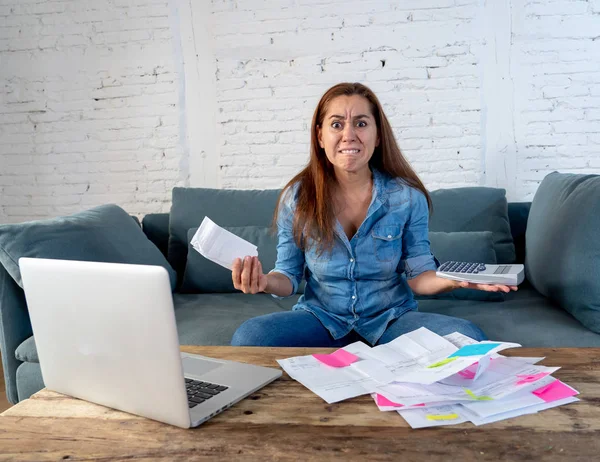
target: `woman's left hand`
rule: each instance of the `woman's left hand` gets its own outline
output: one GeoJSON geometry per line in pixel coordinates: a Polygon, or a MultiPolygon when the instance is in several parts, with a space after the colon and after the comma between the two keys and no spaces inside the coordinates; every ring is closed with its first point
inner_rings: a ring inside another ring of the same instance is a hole
{"type": "Polygon", "coordinates": [[[485,284],[475,283],[463,281],[456,281],[456,288],[463,288],[479,290],[491,292],[503,292],[507,293],[518,290],[518,286],[512,286],[497,284],[485,284]]]}

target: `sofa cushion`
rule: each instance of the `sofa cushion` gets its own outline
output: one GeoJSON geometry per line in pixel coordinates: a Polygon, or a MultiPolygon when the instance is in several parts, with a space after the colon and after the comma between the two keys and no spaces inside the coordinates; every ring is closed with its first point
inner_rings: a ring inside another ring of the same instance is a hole
{"type": "MultiPolygon", "coordinates": [[[[453,233],[439,232],[429,232],[429,238],[432,252],[441,263],[448,261],[458,261],[481,262],[491,264],[496,264],[496,254],[494,249],[493,234],[490,230],[480,232],[457,232],[453,233]]],[[[450,292],[428,296],[417,295],[417,300],[432,299],[476,300],[487,301],[500,301],[504,300],[504,292],[492,292],[470,289],[457,289],[450,292]]]]}
{"type": "Polygon", "coordinates": [[[112,203],[67,216],[44,220],[14,224],[0,225],[0,261],[14,280],[22,287],[21,275],[18,264],[19,258],[26,257],[137,264],[162,266],[168,271],[173,289],[176,281],[176,274],[158,248],[150,242],[136,222],[121,208],[112,203]]]}
{"type": "Polygon", "coordinates": [[[15,352],[15,356],[19,361],[28,362],[32,362],[39,363],[39,359],[35,342],[33,335],[19,345],[15,352]]]}
{"type": "Polygon", "coordinates": [[[20,364],[16,372],[16,380],[18,395],[18,402],[29,398],[33,394],[44,388],[44,384],[39,363],[34,363],[27,362],[20,364]]]}
{"type": "Polygon", "coordinates": [[[236,329],[246,320],[254,317],[275,312],[290,310],[297,300],[297,296],[281,299],[277,299],[268,294],[260,294],[250,295],[239,292],[238,293],[206,294],[174,294],[175,313],[180,344],[185,345],[230,345],[231,339],[236,329]]]}
{"type": "MultiPolygon", "coordinates": [[[[207,259],[194,249],[190,243],[189,245],[187,261],[182,285],[180,289],[181,293],[209,293],[238,292],[233,286],[231,271],[207,259]]],[[[277,238],[271,227],[257,226],[243,226],[241,227],[222,227],[227,230],[258,247],[258,254],[265,274],[275,267],[277,238]]],[[[187,241],[190,242],[198,228],[191,228],[188,232],[187,241]]]]}
{"type": "Polygon", "coordinates": [[[474,323],[484,331],[490,340],[494,340],[519,343],[524,347],[600,347],[600,336],[581,325],[575,318],[543,296],[525,282],[520,286],[518,291],[506,294],[506,300],[502,303],[493,303],[473,301],[431,300],[426,300],[419,302],[419,311],[437,313],[466,319],[474,323]]]}
{"type": "Polygon", "coordinates": [[[600,333],[600,175],[562,174],[555,172],[546,176],[540,185],[532,202],[526,233],[526,255],[525,266],[527,278],[539,292],[554,301],[592,331],[600,333]]]}
{"type": "Polygon", "coordinates": [[[202,188],[181,188],[175,187],[172,193],[172,204],[169,222],[168,260],[177,272],[181,281],[185,268],[188,248],[187,233],[190,228],[198,227],[206,215],[220,226],[261,226],[266,227],[271,226],[277,200],[280,190],[225,190],[202,188]]]}
{"type": "Polygon", "coordinates": [[[465,188],[442,189],[431,192],[433,207],[433,212],[430,218],[429,230],[435,232],[489,231],[493,232],[493,239],[496,256],[498,263],[515,263],[515,249],[510,228],[508,214],[508,207],[504,189],[484,187],[463,187],[465,188]]]}

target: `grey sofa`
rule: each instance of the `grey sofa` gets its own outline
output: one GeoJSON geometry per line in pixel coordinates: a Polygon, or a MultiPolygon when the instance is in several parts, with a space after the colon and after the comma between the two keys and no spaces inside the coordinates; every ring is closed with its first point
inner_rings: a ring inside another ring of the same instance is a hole
{"type": "MultiPolygon", "coordinates": [[[[278,191],[228,191],[174,188],[171,214],[146,214],[141,223],[145,235],[166,256],[178,275],[180,285],[173,295],[181,345],[228,345],[235,330],[246,319],[271,312],[288,310],[294,305],[298,295],[281,300],[265,294],[247,295],[233,291],[214,293],[185,293],[181,290],[186,268],[188,230],[199,224],[205,214],[222,226],[269,226],[278,191]]],[[[516,291],[494,300],[473,299],[468,294],[460,300],[451,294],[438,298],[420,299],[419,306],[420,311],[446,314],[471,320],[483,329],[490,339],[515,342],[532,347],[567,347],[600,346],[600,335],[582,324],[578,319],[587,319],[576,313],[577,319],[567,311],[562,293],[557,292],[552,280],[549,289],[539,272],[526,274],[545,294],[540,293],[528,279],[516,291]]],[[[488,188],[464,188],[432,192],[434,208],[429,231],[486,231],[490,225],[486,215],[500,213],[499,223],[508,231],[508,237],[495,241],[507,259],[536,268],[536,261],[528,261],[530,246],[537,260],[542,261],[546,252],[535,246],[539,236],[546,238],[549,233],[540,227],[556,214],[554,194],[559,194],[566,189],[573,192],[573,182],[592,180],[597,201],[600,205],[600,191],[598,177],[555,174],[544,188],[544,182],[532,203],[506,203],[503,190],[488,188]],[[531,214],[536,214],[533,225],[531,214]],[[528,226],[537,227],[533,232],[528,226]]],[[[23,291],[4,268],[0,266],[0,342],[8,399],[12,404],[24,399],[44,387],[23,291]]],[[[588,236],[585,245],[594,253],[597,234],[588,236]]],[[[600,261],[591,259],[592,271],[600,272],[600,261]]],[[[594,298],[600,289],[597,284],[591,290],[594,298]]],[[[591,228],[600,231],[596,221],[591,228]]],[[[591,233],[589,225],[582,233],[591,233]]],[[[553,245],[546,242],[539,245],[553,245]]]]}

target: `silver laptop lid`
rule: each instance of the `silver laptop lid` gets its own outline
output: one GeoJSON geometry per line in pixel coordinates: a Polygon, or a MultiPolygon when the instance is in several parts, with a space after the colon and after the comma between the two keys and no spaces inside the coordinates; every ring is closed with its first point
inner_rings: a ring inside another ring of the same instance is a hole
{"type": "Polygon", "coordinates": [[[190,421],[168,272],[163,267],[154,266],[22,258],[19,263],[44,383],[48,389],[135,414],[186,428],[190,426],[190,421]]]}

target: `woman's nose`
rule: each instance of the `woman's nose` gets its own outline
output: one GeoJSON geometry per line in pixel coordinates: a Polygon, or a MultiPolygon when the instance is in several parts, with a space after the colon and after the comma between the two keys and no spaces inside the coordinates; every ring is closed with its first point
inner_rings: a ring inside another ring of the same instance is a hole
{"type": "Polygon", "coordinates": [[[352,124],[348,124],[344,126],[343,135],[343,140],[346,141],[354,140],[355,138],[355,134],[354,127],[352,124]]]}

